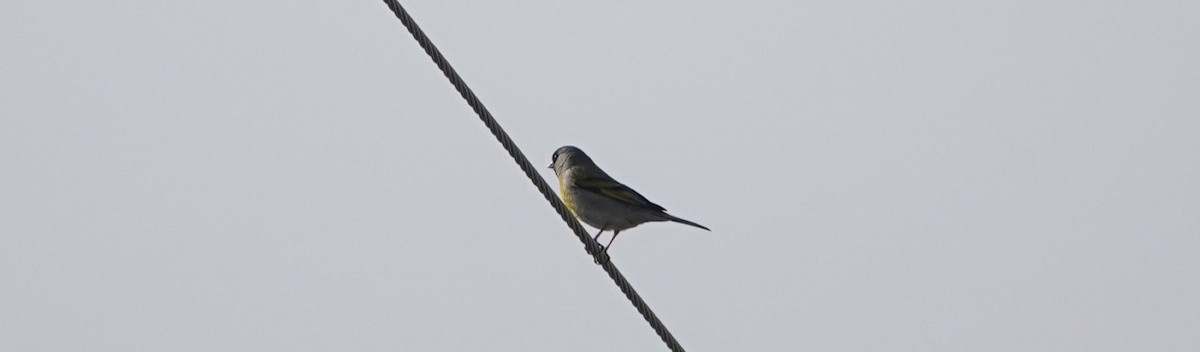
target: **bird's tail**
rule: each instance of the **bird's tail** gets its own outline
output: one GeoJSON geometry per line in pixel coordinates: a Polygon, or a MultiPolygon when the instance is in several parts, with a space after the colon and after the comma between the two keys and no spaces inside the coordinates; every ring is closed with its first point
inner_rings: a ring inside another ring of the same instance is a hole
{"type": "Polygon", "coordinates": [[[703,229],[707,231],[711,231],[710,229],[704,226],[694,222],[684,219],[669,214],[663,213],[659,213],[664,219],[692,226],[703,229]]]}

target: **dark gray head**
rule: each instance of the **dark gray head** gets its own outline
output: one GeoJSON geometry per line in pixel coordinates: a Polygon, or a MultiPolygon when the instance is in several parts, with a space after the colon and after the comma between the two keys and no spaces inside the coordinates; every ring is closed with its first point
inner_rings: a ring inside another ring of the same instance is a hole
{"type": "Polygon", "coordinates": [[[595,164],[583,151],[576,147],[572,146],[564,146],[557,149],[552,156],[552,163],[548,166],[555,171],[556,175],[560,175],[569,168],[582,166],[595,168],[595,164]]]}

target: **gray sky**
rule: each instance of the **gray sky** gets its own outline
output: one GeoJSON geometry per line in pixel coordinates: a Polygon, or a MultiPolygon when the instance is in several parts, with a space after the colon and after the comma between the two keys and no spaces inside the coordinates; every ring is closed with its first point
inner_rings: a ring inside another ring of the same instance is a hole
{"type": "MultiPolygon", "coordinates": [[[[651,223],[623,233],[612,250],[613,259],[685,346],[694,351],[1196,351],[1200,343],[1200,3],[1193,1],[820,1],[698,2],[406,1],[413,14],[529,156],[541,166],[561,144],[579,145],[610,173],[677,215],[710,226],[712,233],[677,224],[651,223]]],[[[7,1],[0,4],[0,318],[0,351],[659,351],[663,346],[381,2],[114,1],[96,2],[7,1]]]]}

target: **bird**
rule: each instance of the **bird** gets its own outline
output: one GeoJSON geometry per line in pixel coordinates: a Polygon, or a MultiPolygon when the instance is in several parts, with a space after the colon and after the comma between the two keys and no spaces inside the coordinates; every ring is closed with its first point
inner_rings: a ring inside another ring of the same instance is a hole
{"type": "Polygon", "coordinates": [[[684,224],[711,231],[708,227],[666,213],[664,208],[652,202],[631,188],[615,180],[595,164],[592,159],[579,148],[572,146],[563,146],[554,151],[550,167],[558,178],[560,191],[563,202],[582,222],[601,230],[592,238],[595,242],[604,231],[612,230],[612,237],[602,252],[606,253],[620,232],[648,222],[670,221],[684,224]]]}

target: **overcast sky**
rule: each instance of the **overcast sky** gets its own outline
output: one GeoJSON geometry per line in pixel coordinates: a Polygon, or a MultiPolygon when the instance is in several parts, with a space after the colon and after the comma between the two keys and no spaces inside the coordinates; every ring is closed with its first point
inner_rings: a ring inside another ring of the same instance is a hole
{"type": "MultiPolygon", "coordinates": [[[[556,147],[578,145],[612,175],[677,215],[713,228],[712,233],[672,223],[649,224],[624,232],[610,252],[615,262],[686,348],[696,351],[1200,351],[1200,1],[432,1],[403,2],[534,163],[547,165],[556,147]]],[[[0,5],[0,351],[659,351],[665,348],[381,1],[17,1],[0,5]]]]}

